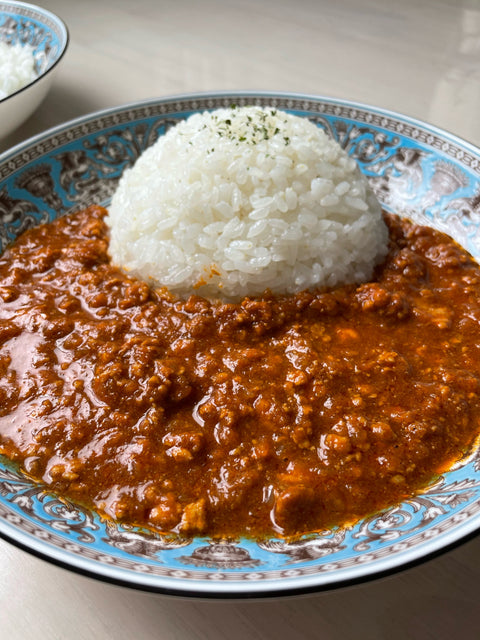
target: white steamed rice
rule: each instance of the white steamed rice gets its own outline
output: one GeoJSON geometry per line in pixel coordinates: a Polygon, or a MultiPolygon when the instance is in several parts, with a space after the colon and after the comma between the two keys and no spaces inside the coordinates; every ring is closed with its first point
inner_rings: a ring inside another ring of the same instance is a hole
{"type": "Polygon", "coordinates": [[[293,293],[303,289],[364,281],[371,276],[374,266],[386,255],[388,236],[379,205],[355,162],[343,149],[312,122],[271,108],[245,107],[195,114],[172,128],[141,156],[131,169],[126,170],[113,197],[107,221],[110,226],[110,250],[113,261],[135,275],[166,287],[183,297],[192,293],[228,299],[260,294],[268,288],[275,293],[293,293]]]}
{"type": "Polygon", "coordinates": [[[23,46],[19,43],[11,45],[0,40],[0,100],[14,93],[34,80],[36,76],[34,64],[34,59],[33,48],[29,45],[23,46]]]}

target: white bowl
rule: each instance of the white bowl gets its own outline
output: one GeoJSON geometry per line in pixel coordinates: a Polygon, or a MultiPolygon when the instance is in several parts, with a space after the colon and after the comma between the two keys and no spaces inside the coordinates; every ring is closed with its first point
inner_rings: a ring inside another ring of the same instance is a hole
{"type": "Polygon", "coordinates": [[[33,48],[37,76],[33,81],[15,92],[0,100],[0,138],[4,137],[12,132],[32,114],[44,99],[50,87],[59,64],[67,48],[69,38],[67,27],[61,19],[49,11],[40,7],[22,2],[0,2],[0,40],[12,44],[20,43],[24,45],[30,44],[33,48]]]}
{"type": "MultiPolygon", "coordinates": [[[[237,541],[202,538],[178,539],[105,519],[89,509],[51,494],[48,486],[36,483],[0,455],[0,537],[53,563],[99,579],[147,591],[205,598],[240,598],[269,597],[323,590],[359,583],[412,566],[478,534],[480,530],[480,446],[478,441],[469,455],[418,494],[347,527],[337,528],[292,541],[276,538],[260,541],[243,538],[237,541]]],[[[480,149],[431,125],[380,108],[320,96],[259,92],[222,92],[153,99],[89,114],[38,135],[0,155],[0,254],[24,229],[93,203],[108,205],[124,169],[133,165],[141,152],[162,136],[169,127],[192,113],[235,105],[272,106],[310,119],[341,143],[369,179],[384,209],[448,232],[480,261],[480,149]]]]}

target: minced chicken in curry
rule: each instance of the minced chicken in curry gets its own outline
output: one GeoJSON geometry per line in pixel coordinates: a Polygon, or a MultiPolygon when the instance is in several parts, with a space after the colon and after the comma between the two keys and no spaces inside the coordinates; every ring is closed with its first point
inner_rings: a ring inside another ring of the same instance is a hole
{"type": "Polygon", "coordinates": [[[27,231],[0,259],[0,450],[53,491],[119,520],[187,536],[201,534],[217,537],[295,535],[348,523],[411,496],[465,453],[480,429],[480,361],[478,331],[480,316],[480,269],[467,253],[445,235],[391,215],[386,216],[390,232],[390,254],[371,282],[328,291],[306,292],[284,297],[266,295],[233,304],[193,296],[186,301],[131,277],[109,263],[105,209],[94,207],[27,231]]]}

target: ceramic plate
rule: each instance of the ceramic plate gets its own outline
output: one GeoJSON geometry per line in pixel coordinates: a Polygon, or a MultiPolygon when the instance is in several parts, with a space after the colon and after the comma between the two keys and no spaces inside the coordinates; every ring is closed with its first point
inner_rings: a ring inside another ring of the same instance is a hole
{"type": "MultiPolygon", "coordinates": [[[[245,540],[234,543],[198,538],[179,540],[107,522],[93,512],[50,494],[46,487],[35,484],[5,461],[0,464],[0,535],[32,553],[73,570],[119,584],[162,593],[206,597],[266,597],[332,588],[366,580],[411,565],[469,538],[480,526],[480,453],[476,451],[416,497],[346,529],[331,530],[290,543],[276,538],[261,543],[245,540]]],[[[123,170],[172,125],[194,112],[235,105],[255,104],[280,108],[308,118],[331,134],[359,163],[385,209],[444,230],[480,259],[480,150],[446,132],[404,116],[352,102],[303,95],[243,92],[180,96],[132,104],[90,115],[43,133],[0,156],[0,244],[1,250],[27,227],[93,203],[108,204],[123,170]]]]}

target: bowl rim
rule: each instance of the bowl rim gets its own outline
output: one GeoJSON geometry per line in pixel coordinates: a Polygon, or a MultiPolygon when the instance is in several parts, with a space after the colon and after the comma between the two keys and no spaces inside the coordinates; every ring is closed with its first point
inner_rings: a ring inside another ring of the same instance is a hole
{"type": "MultiPolygon", "coordinates": [[[[74,556],[66,557],[39,539],[35,546],[7,524],[0,523],[0,537],[33,555],[68,570],[105,582],[138,590],[180,597],[223,600],[230,599],[265,599],[335,590],[383,578],[424,563],[472,540],[480,534],[480,516],[471,520],[468,524],[455,529],[445,536],[441,536],[434,542],[430,541],[427,549],[424,544],[413,547],[410,552],[395,559],[387,559],[356,575],[344,576],[340,579],[321,581],[304,580],[300,583],[287,580],[266,580],[259,583],[250,583],[249,588],[244,588],[238,583],[212,582],[200,589],[196,579],[184,585],[174,581],[168,587],[164,578],[138,574],[135,580],[112,570],[109,566],[93,568],[92,564],[74,556]]],[[[70,128],[120,112],[162,103],[167,104],[184,100],[230,97],[255,98],[289,98],[331,103],[355,109],[365,109],[373,113],[407,122],[458,144],[479,157],[480,147],[473,144],[446,130],[418,119],[381,107],[325,95],[275,91],[239,90],[194,92],[149,98],[94,111],[56,125],[25,140],[0,154],[0,165],[29,147],[70,128]]]]}
{"type": "Polygon", "coordinates": [[[346,575],[339,579],[319,582],[312,576],[300,583],[288,578],[280,580],[273,578],[260,582],[250,582],[247,589],[236,581],[231,583],[202,580],[189,581],[182,579],[177,579],[168,584],[169,578],[137,573],[135,580],[124,575],[122,570],[96,563],[94,568],[91,560],[86,561],[81,557],[68,554],[55,548],[51,549],[48,544],[42,540],[37,540],[37,545],[31,544],[31,537],[21,532],[8,533],[9,523],[4,528],[0,519],[0,538],[28,554],[67,571],[101,582],[141,592],[194,600],[214,601],[257,601],[296,597],[337,591],[351,587],[359,586],[396,575],[427,563],[478,538],[480,531],[480,524],[474,520],[461,536],[452,533],[443,543],[432,544],[430,550],[426,552],[417,547],[412,549],[407,560],[398,558],[393,562],[385,559],[378,565],[356,575],[346,575]]]}
{"type": "Polygon", "coordinates": [[[69,45],[70,40],[70,36],[68,28],[64,20],[54,13],[49,10],[34,4],[13,0],[5,2],[0,0],[0,12],[4,6],[9,6],[13,8],[25,8],[37,13],[40,16],[46,16],[56,23],[60,30],[62,38],[60,51],[57,57],[51,66],[42,73],[34,78],[31,82],[23,86],[16,91],[0,99],[0,105],[7,102],[10,99],[29,89],[38,82],[42,80],[56,68],[64,56],[69,45]]]}
{"type": "MultiPolygon", "coordinates": [[[[260,98],[290,98],[294,100],[306,100],[332,103],[346,108],[366,110],[383,116],[401,120],[415,127],[423,128],[436,135],[447,138],[452,142],[460,145],[476,155],[480,155],[480,141],[478,145],[455,133],[450,130],[428,122],[420,118],[382,106],[321,93],[292,92],[287,90],[268,90],[246,89],[240,89],[193,91],[151,96],[137,100],[132,100],[94,110],[53,125],[31,136],[0,152],[0,163],[4,162],[9,156],[42,140],[72,127],[84,124],[93,119],[103,118],[121,111],[126,111],[139,108],[147,108],[160,102],[165,103],[172,103],[197,99],[215,99],[225,97],[260,98]]],[[[0,104],[45,76],[48,71],[25,87],[1,100],[0,104]]],[[[16,4],[28,4],[21,2],[16,2],[16,4]]]]}

